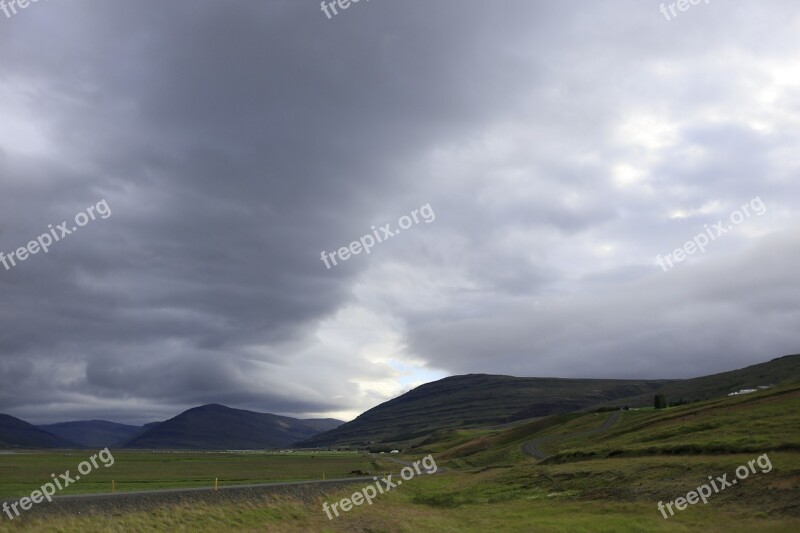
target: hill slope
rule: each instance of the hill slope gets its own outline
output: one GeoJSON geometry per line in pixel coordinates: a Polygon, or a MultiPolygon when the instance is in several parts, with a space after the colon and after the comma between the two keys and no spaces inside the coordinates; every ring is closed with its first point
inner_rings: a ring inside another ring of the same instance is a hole
{"type": "Polygon", "coordinates": [[[800,387],[791,385],[745,395],[727,397],[665,409],[646,409],[624,412],[621,422],[601,436],[595,436],[590,439],[568,439],[562,441],[551,450],[558,453],[551,460],[564,461],[588,457],[619,457],[652,455],[758,453],[769,451],[787,451],[800,452],[800,387]]]}
{"type": "Polygon", "coordinates": [[[65,440],[26,422],[20,419],[4,414],[0,414],[0,448],[73,448],[80,447],[76,443],[65,440]]]}
{"type": "Polygon", "coordinates": [[[538,378],[519,378],[506,376],[480,375],[454,376],[423,385],[401,396],[369,410],[351,422],[301,443],[305,446],[335,446],[348,445],[361,446],[376,443],[417,443],[437,430],[492,424],[578,411],[603,405],[651,406],[655,392],[665,394],[668,400],[689,400],[726,397],[728,393],[744,388],[800,382],[800,355],[791,355],[737,370],[687,380],[605,380],[538,378]]]}
{"type": "Polygon", "coordinates": [[[125,447],[143,449],[260,449],[288,447],[295,442],[319,434],[323,428],[333,425],[334,421],[308,421],[270,414],[229,408],[221,405],[212,404],[191,409],[157,425],[151,429],[129,441],[125,447]]]}
{"type": "Polygon", "coordinates": [[[99,420],[76,421],[37,426],[38,428],[48,432],[60,438],[80,444],[84,446],[94,448],[115,447],[120,446],[142,432],[143,428],[138,426],[134,426],[99,420]]]}
{"type": "MultiPolygon", "coordinates": [[[[713,507],[740,521],[751,515],[794,517],[793,528],[788,522],[770,529],[762,519],[756,528],[765,531],[796,531],[800,506],[800,385],[789,384],[751,394],[721,398],[658,410],[650,408],[609,413],[576,413],[543,418],[511,429],[443,431],[419,447],[409,450],[409,457],[433,453],[438,463],[452,471],[454,480],[447,490],[427,495],[428,503],[456,507],[466,503],[491,502],[493,507],[517,500],[523,509],[542,503],[548,507],[562,500],[576,503],[568,512],[602,501],[597,513],[607,513],[612,502],[641,503],[645,520],[631,529],[631,509],[627,507],[618,520],[603,531],[708,531],[708,510],[713,507]],[[666,521],[654,505],[662,499],[665,503],[724,473],[729,481],[738,478],[737,468],[750,464],[747,480],[710,495],[713,505],[695,505],[666,521]],[[541,461],[523,453],[533,439],[549,458],[541,461]],[[681,520],[675,529],[658,527],[673,520],[681,520]]],[[[556,531],[597,530],[602,517],[573,528],[560,528],[556,531]]],[[[754,528],[745,526],[724,529],[745,531],[754,528]]],[[[551,524],[564,524],[556,516],[551,524]]],[[[715,520],[713,530],[720,529],[715,520]]]]}
{"type": "Polygon", "coordinates": [[[345,423],[341,420],[330,418],[326,418],[324,419],[301,419],[305,424],[321,432],[329,431],[338,427],[345,423]]]}
{"type": "Polygon", "coordinates": [[[451,460],[450,466],[483,466],[501,461],[527,461],[526,455],[531,455],[533,442],[546,457],[545,464],[553,464],[627,457],[695,455],[727,455],[739,453],[760,453],[772,451],[800,452],[800,386],[789,385],[735,397],[726,397],[664,409],[651,408],[605,413],[576,413],[543,418],[511,429],[480,431],[441,432],[413,450],[417,455],[433,452],[441,459],[451,460]]]}
{"type": "MultiPolygon", "coordinates": [[[[658,392],[665,395],[668,401],[676,401],[682,399],[690,401],[710,399],[724,396],[742,389],[755,389],[759,386],[800,383],[800,355],[787,355],[766,362],[727,372],[683,380],[676,380],[664,385],[658,392]]],[[[625,399],[625,403],[631,406],[653,406],[653,395],[639,395],[634,397],[625,399]]]]}
{"type": "Polygon", "coordinates": [[[361,445],[378,442],[395,442],[406,441],[425,436],[436,430],[454,427],[493,424],[574,411],[611,400],[652,392],[669,382],[662,380],[615,380],[536,378],[524,378],[477,374],[450,377],[423,385],[399,397],[384,403],[364,413],[355,420],[300,444],[307,446],[361,445]]]}

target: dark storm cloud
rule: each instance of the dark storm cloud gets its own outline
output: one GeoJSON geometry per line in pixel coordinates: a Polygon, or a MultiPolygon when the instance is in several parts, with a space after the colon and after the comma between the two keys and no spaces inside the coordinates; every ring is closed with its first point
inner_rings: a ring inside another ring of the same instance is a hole
{"type": "Polygon", "coordinates": [[[76,2],[38,4],[0,24],[0,250],[9,252],[104,197],[114,212],[0,276],[0,410],[36,421],[97,417],[146,422],[207,402],[291,414],[353,413],[372,406],[435,371],[661,377],[664,355],[679,349],[687,361],[704,359],[692,372],[718,370],[779,355],[795,342],[788,329],[795,311],[780,288],[792,280],[792,271],[775,268],[755,287],[744,283],[759,269],[754,249],[786,265],[796,251],[796,220],[797,64],[787,51],[798,43],[788,24],[798,19],[791,3],[707,5],[666,23],[655,4],[622,1],[596,7],[550,2],[376,1],[355,6],[328,21],[315,2],[259,2],[76,2]],[[759,193],[770,212],[697,260],[661,277],[651,262],[759,193]],[[318,257],[428,202],[438,217],[328,271],[318,257]],[[748,341],[733,347],[730,334],[743,319],[753,325],[748,341]],[[731,293],[723,319],[713,319],[722,305],[715,291],[731,293]],[[757,24],[778,20],[787,24],[765,36],[757,24]],[[675,306],[688,312],[677,320],[675,306]]]}

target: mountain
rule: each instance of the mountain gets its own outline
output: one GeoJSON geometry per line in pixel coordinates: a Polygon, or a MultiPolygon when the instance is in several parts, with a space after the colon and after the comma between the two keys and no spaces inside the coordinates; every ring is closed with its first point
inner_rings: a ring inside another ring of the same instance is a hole
{"type": "Polygon", "coordinates": [[[330,418],[326,418],[324,419],[303,419],[302,422],[319,431],[322,432],[328,431],[336,428],[345,423],[341,420],[330,418]]]}
{"type": "MultiPolygon", "coordinates": [[[[664,386],[657,392],[665,395],[668,402],[682,400],[689,401],[711,399],[744,389],[756,389],[760,386],[765,386],[781,384],[800,384],[800,354],[780,357],[766,362],[731,371],[689,379],[672,381],[664,386]]],[[[653,402],[653,395],[638,395],[624,400],[629,406],[651,406],[653,402]]]]}
{"type": "Polygon", "coordinates": [[[656,393],[664,394],[671,401],[716,398],[744,388],[782,384],[800,383],[800,355],[792,355],[737,370],[692,379],[648,381],[640,380],[598,380],[539,378],[524,378],[478,374],[454,376],[420,386],[405,394],[371,409],[350,422],[300,443],[304,447],[361,446],[378,443],[401,445],[418,442],[438,430],[495,424],[610,405],[650,406],[656,393]]]}
{"type": "Polygon", "coordinates": [[[371,409],[349,423],[300,443],[303,446],[365,445],[370,443],[407,441],[426,436],[439,429],[469,426],[495,424],[578,410],[611,400],[652,392],[667,384],[669,380],[610,380],[588,379],[532,378],[479,374],[470,374],[450,377],[422,385],[403,395],[371,409]]]}
{"type": "Polygon", "coordinates": [[[326,428],[341,422],[328,419],[307,421],[288,417],[231,408],[216,404],[212,404],[191,409],[159,424],[128,442],[125,447],[143,449],[264,449],[289,447],[296,442],[321,433],[326,428]]]}
{"type": "Polygon", "coordinates": [[[129,441],[136,437],[140,436],[161,424],[163,422],[151,422],[144,425],[140,427],[138,432],[129,439],[129,441]]]}
{"type": "Polygon", "coordinates": [[[15,417],[8,415],[0,414],[0,448],[78,448],[82,446],[61,438],[15,417]]]}
{"type": "Polygon", "coordinates": [[[99,420],[90,421],[76,421],[37,426],[38,428],[46,431],[60,438],[77,443],[90,448],[119,447],[137,435],[143,432],[143,427],[134,426],[99,420]]]}

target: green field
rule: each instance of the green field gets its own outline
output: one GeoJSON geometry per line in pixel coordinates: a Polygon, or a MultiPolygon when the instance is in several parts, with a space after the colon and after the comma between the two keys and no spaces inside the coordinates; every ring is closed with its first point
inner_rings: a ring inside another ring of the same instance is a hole
{"type": "MultiPolygon", "coordinates": [[[[211,487],[217,477],[220,486],[302,480],[346,478],[351,470],[360,470],[376,473],[376,463],[368,455],[356,453],[295,453],[289,454],[267,453],[258,454],[250,453],[188,452],[184,453],[127,451],[112,451],[115,461],[112,467],[104,468],[101,462],[99,468],[64,490],[62,494],[111,492],[112,479],[118,491],[150,490],[176,488],[211,487]]],[[[0,498],[25,496],[51,480],[51,473],[60,474],[69,469],[74,478],[79,463],[87,459],[93,452],[85,451],[47,452],[0,455],[0,498]]],[[[382,466],[380,471],[389,470],[388,466],[382,466]]]]}
{"type": "MultiPolygon", "coordinates": [[[[329,521],[321,509],[322,499],[312,506],[289,500],[242,503],[230,505],[190,505],[172,506],[149,512],[126,513],[116,516],[71,517],[15,523],[0,523],[0,531],[116,532],[139,531],[268,531],[451,532],[476,531],[620,532],[678,531],[785,532],[800,528],[800,519],[760,512],[757,507],[718,502],[690,509],[669,520],[662,519],[651,499],[626,502],[611,495],[587,497],[579,492],[606,482],[619,481],[620,469],[636,479],[641,464],[620,459],[609,471],[605,471],[610,465],[597,465],[597,469],[577,473],[561,466],[538,473],[533,469],[495,469],[419,477],[405,484],[399,489],[379,497],[372,506],[362,506],[329,521]],[[589,483],[575,482],[578,474],[589,476],[589,483]]],[[[329,501],[349,495],[350,491],[340,490],[330,494],[329,501]]]]}

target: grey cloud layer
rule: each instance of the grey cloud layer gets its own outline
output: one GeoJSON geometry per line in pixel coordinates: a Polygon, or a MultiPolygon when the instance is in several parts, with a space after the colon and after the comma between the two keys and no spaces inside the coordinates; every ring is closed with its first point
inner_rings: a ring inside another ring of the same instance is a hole
{"type": "Polygon", "coordinates": [[[88,226],[61,247],[0,275],[0,411],[37,420],[96,417],[145,422],[207,401],[297,415],[362,411],[403,389],[397,367],[385,355],[386,338],[396,339],[391,359],[447,373],[474,371],[535,375],[674,376],[721,370],[797,350],[791,287],[796,284],[798,135],[800,114],[797,9],[790,1],[702,6],[667,24],[655,3],[620,1],[594,5],[547,2],[408,1],[375,3],[328,21],[314,2],[161,2],[156,9],[133,2],[49,2],[0,23],[0,250],[8,251],[103,197],[115,213],[105,224],[88,226]],[[698,260],[664,276],[652,261],[757,194],[769,205],[768,216],[743,226],[698,260]],[[438,220],[328,272],[318,254],[426,203],[432,203],[438,220]],[[374,318],[374,326],[348,329],[348,342],[333,342],[330,334],[346,326],[347,311],[374,318]]]}

